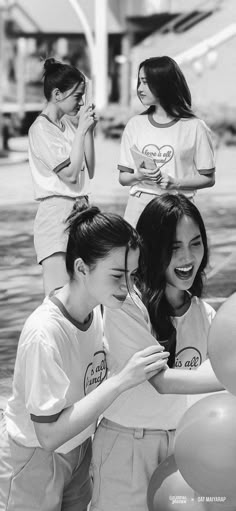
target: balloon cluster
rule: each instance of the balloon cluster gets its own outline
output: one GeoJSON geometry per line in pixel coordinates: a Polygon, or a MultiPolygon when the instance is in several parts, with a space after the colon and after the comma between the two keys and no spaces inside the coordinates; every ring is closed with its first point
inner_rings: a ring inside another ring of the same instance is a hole
{"type": "Polygon", "coordinates": [[[147,498],[149,511],[169,511],[173,509],[177,511],[185,509],[189,511],[236,511],[236,352],[236,292],[221,307],[214,318],[209,335],[208,353],[214,371],[218,379],[229,392],[216,393],[202,399],[189,408],[181,419],[176,432],[174,455],[170,456],[157,467],[150,481],[147,498]]]}

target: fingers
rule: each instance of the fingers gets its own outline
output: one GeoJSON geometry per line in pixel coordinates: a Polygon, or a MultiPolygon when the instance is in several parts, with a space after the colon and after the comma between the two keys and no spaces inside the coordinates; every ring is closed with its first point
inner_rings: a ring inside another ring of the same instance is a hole
{"type": "Polygon", "coordinates": [[[141,170],[143,176],[147,179],[153,182],[159,183],[162,179],[162,175],[160,170],[158,168],[157,171],[153,171],[144,172],[141,170]]]}
{"type": "Polygon", "coordinates": [[[143,349],[136,353],[138,354],[141,355],[144,357],[149,356],[153,354],[162,352],[164,351],[164,347],[163,346],[159,344],[155,344],[155,345],[148,346],[148,347],[143,349]]]}
{"type": "Polygon", "coordinates": [[[168,360],[169,354],[169,353],[164,351],[164,352],[157,353],[152,355],[150,355],[147,357],[145,357],[145,361],[146,367],[148,367],[158,362],[162,362],[164,359],[165,363],[167,358],[168,360]]]}
{"type": "Polygon", "coordinates": [[[164,357],[154,361],[146,366],[145,369],[145,373],[148,374],[153,371],[156,371],[161,369],[165,367],[166,366],[169,355],[169,354],[170,353],[166,352],[164,357]]]}

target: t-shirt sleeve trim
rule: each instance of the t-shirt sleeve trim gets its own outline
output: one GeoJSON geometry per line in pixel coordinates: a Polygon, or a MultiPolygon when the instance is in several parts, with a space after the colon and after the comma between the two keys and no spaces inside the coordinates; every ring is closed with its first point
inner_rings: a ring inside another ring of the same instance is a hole
{"type": "Polygon", "coordinates": [[[208,169],[198,169],[198,173],[201,175],[205,175],[212,174],[215,172],[215,167],[208,169]]]}
{"type": "Polygon", "coordinates": [[[31,419],[33,422],[44,423],[48,423],[55,422],[57,421],[59,417],[62,412],[63,411],[61,411],[57,413],[52,415],[46,416],[37,416],[33,414],[30,414],[31,419]]]}
{"type": "Polygon", "coordinates": [[[55,172],[57,174],[64,168],[68,166],[70,163],[70,158],[67,158],[65,161],[56,166],[53,170],[53,172],[55,172]]]}
{"type": "Polygon", "coordinates": [[[126,172],[134,174],[132,173],[134,173],[134,169],[132,168],[121,165],[118,165],[118,170],[121,172],[126,172]]]}

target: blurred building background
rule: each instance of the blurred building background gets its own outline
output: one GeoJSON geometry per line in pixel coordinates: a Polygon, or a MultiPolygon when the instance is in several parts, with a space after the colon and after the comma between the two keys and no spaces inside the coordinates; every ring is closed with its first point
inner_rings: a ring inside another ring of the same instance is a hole
{"type": "Polygon", "coordinates": [[[0,98],[4,142],[6,146],[8,133],[20,130],[21,134],[26,134],[31,123],[43,105],[42,80],[42,60],[46,57],[55,56],[79,67],[89,76],[94,78],[96,83],[97,105],[102,113],[104,132],[108,135],[119,136],[120,131],[133,111],[141,108],[136,97],[137,68],[141,60],[152,56],[169,55],[178,61],[187,79],[192,93],[194,105],[212,127],[222,134],[228,131],[230,140],[236,136],[236,97],[235,93],[236,73],[236,0],[0,0],[0,69],[1,75],[0,98]],[[83,16],[79,16],[75,9],[75,3],[83,16]]]}

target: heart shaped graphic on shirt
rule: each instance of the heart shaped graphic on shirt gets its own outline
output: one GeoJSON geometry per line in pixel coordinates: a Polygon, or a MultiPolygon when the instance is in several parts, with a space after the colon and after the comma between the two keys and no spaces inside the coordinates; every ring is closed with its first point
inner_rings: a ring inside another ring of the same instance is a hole
{"type": "Polygon", "coordinates": [[[94,353],[93,360],[87,367],[84,378],[84,394],[86,395],[99,385],[105,379],[107,371],[106,361],[106,357],[105,352],[102,350],[94,353]]]}
{"type": "Polygon", "coordinates": [[[142,152],[147,156],[153,159],[157,166],[160,168],[172,159],[174,155],[174,150],[172,146],[168,145],[164,145],[160,147],[154,144],[148,144],[143,148],[142,152]]]}

